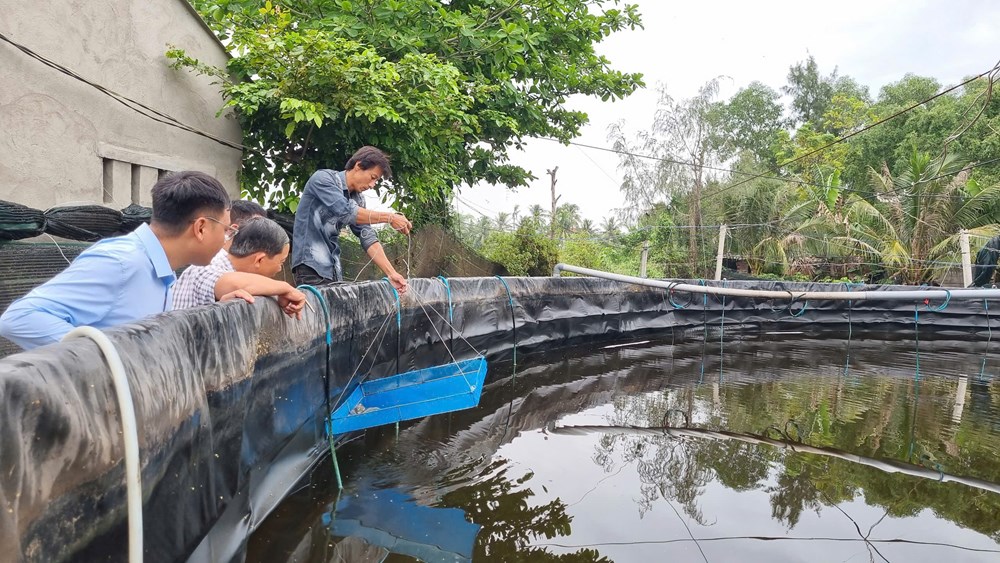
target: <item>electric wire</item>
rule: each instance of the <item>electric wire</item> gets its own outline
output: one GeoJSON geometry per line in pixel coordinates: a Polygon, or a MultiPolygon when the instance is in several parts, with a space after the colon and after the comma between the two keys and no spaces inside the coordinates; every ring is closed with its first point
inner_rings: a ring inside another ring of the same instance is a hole
{"type": "Polygon", "coordinates": [[[13,40],[0,31],[0,40],[6,42],[26,55],[59,72],[95,89],[135,112],[140,114],[154,121],[198,135],[230,148],[242,151],[259,152],[240,143],[235,143],[188,125],[165,113],[112,90],[102,85],[87,79],[66,67],[39,54],[27,47],[13,40]]]}

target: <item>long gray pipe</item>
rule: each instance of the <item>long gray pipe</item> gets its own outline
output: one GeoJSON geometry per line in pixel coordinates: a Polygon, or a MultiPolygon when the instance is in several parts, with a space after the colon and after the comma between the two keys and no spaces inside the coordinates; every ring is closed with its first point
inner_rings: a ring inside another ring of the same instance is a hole
{"type": "Polygon", "coordinates": [[[939,289],[830,291],[759,290],[695,285],[663,280],[656,280],[624,275],[559,263],[554,267],[553,276],[559,276],[562,271],[622,282],[682,292],[716,295],[734,297],[750,297],[770,299],[813,300],[840,300],[859,301],[870,300],[905,301],[929,299],[938,303],[948,299],[959,300],[1000,299],[1000,289],[939,289]]]}

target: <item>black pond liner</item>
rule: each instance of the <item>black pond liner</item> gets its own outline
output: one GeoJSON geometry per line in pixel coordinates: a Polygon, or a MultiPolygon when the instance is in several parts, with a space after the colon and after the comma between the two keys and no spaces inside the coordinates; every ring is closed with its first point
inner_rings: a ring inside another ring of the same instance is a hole
{"type": "MultiPolygon", "coordinates": [[[[491,362],[511,360],[515,336],[518,349],[545,349],[601,343],[711,326],[713,331],[799,331],[817,334],[841,332],[850,324],[856,335],[866,330],[889,331],[894,338],[913,338],[915,310],[919,313],[919,338],[988,339],[992,317],[983,301],[939,303],[877,301],[805,303],[676,295],[660,290],[589,278],[503,278],[457,278],[449,280],[454,331],[441,319],[448,316],[449,293],[440,279],[411,279],[411,294],[403,297],[398,329],[395,299],[385,281],[341,285],[321,290],[332,311],[332,346],[326,347],[325,324],[315,297],[309,297],[314,309],[298,322],[282,315],[272,300],[260,299],[253,305],[237,302],[165,314],[108,332],[129,374],[138,422],[142,469],[145,561],[242,561],[249,535],[326,455],[330,455],[322,424],[329,407],[340,396],[367,348],[372,347],[363,367],[375,378],[452,361],[441,335],[460,361],[482,351],[491,362]]],[[[127,550],[123,444],[112,380],[96,345],[85,339],[15,355],[0,361],[0,544],[5,558],[16,561],[125,561],[127,550]]],[[[807,291],[847,289],[843,284],[784,284],[761,282],[727,282],[727,287],[807,291]]]]}

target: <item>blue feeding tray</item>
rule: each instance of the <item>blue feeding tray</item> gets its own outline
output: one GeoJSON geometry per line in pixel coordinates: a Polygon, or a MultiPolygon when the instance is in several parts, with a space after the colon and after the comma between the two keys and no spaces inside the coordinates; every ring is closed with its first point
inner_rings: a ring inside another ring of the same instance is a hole
{"type": "Polygon", "coordinates": [[[481,356],[473,359],[417,370],[365,382],[355,388],[343,403],[331,413],[328,430],[330,435],[334,435],[412,419],[470,408],[478,405],[487,370],[486,360],[481,356]]]}

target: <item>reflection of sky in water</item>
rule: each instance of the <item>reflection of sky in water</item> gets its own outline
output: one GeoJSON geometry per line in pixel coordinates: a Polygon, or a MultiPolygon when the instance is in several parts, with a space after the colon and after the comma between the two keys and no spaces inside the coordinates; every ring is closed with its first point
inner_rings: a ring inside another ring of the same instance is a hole
{"type": "MultiPolygon", "coordinates": [[[[863,495],[838,505],[842,511],[823,502],[819,510],[804,510],[792,530],[772,517],[769,489],[777,487],[776,473],[783,469],[779,464],[772,465],[765,480],[754,490],[738,492],[712,480],[702,487],[696,500],[704,525],[687,516],[674,499],[659,498],[644,515],[639,505],[638,483],[642,481],[634,463],[622,463],[620,457],[608,473],[592,460],[600,444],[601,435],[559,436],[535,431],[523,434],[499,450],[497,456],[508,460],[515,475],[533,471],[534,477],[523,485],[535,491],[538,504],[559,498],[567,504],[567,513],[572,516],[572,538],[540,539],[535,543],[555,553],[570,553],[582,547],[593,547],[613,561],[653,561],[668,555],[684,561],[703,560],[691,535],[698,539],[753,536],[770,537],[859,539],[856,524],[864,534],[875,525],[869,539],[906,539],[1000,550],[999,546],[984,535],[935,516],[931,510],[923,510],[915,517],[887,517],[883,507],[866,505],[863,495]],[[662,543],[674,539],[682,540],[675,543],[662,543]]],[[[785,540],[769,541],[740,539],[724,541],[703,541],[698,543],[709,561],[823,561],[868,560],[870,554],[863,541],[785,540]]],[[[998,553],[977,553],[939,546],[873,543],[890,562],[902,557],[909,561],[937,561],[949,557],[957,561],[996,561],[998,553]]],[[[560,418],[558,426],[605,424],[614,408],[608,405],[560,418]]],[[[955,483],[937,484],[915,477],[904,478],[919,487],[966,487],[955,483]]],[[[755,447],[772,449],[767,444],[755,447]]]]}
{"type": "MultiPolygon", "coordinates": [[[[990,356],[983,370],[985,343],[921,342],[919,381],[912,342],[855,339],[846,372],[844,340],[728,341],[720,357],[718,345],[653,343],[632,348],[566,351],[525,357],[513,392],[502,366],[494,366],[479,408],[405,425],[397,439],[390,429],[344,448],[340,462],[349,495],[363,481],[402,492],[424,507],[458,509],[481,528],[476,539],[475,561],[548,561],[562,553],[570,561],[594,561],[579,551],[588,547],[612,561],[998,561],[1000,547],[990,536],[1000,538],[1000,494],[991,492],[1000,481],[1000,385],[990,375],[1000,363],[990,356]],[[739,438],[713,440],[696,431],[680,437],[616,432],[611,427],[656,427],[665,417],[675,429],[689,417],[691,429],[732,431],[739,438]],[[978,487],[883,470],[841,458],[845,453],[919,472],[980,480],[978,487]],[[976,552],[943,546],[877,542],[871,550],[859,538],[874,526],[870,540],[901,539],[993,550],[976,552]],[[761,436],[786,444],[799,436],[816,454],[760,443],[761,436]],[[604,427],[569,435],[541,428],[553,423],[558,427],[604,427]],[[746,537],[801,538],[764,541],[746,537]]],[[[331,480],[318,479],[311,488],[286,503],[253,538],[247,561],[330,561],[330,549],[343,540],[303,510],[329,518],[337,492],[331,480]]],[[[394,553],[387,561],[412,561],[394,553]]]]}

